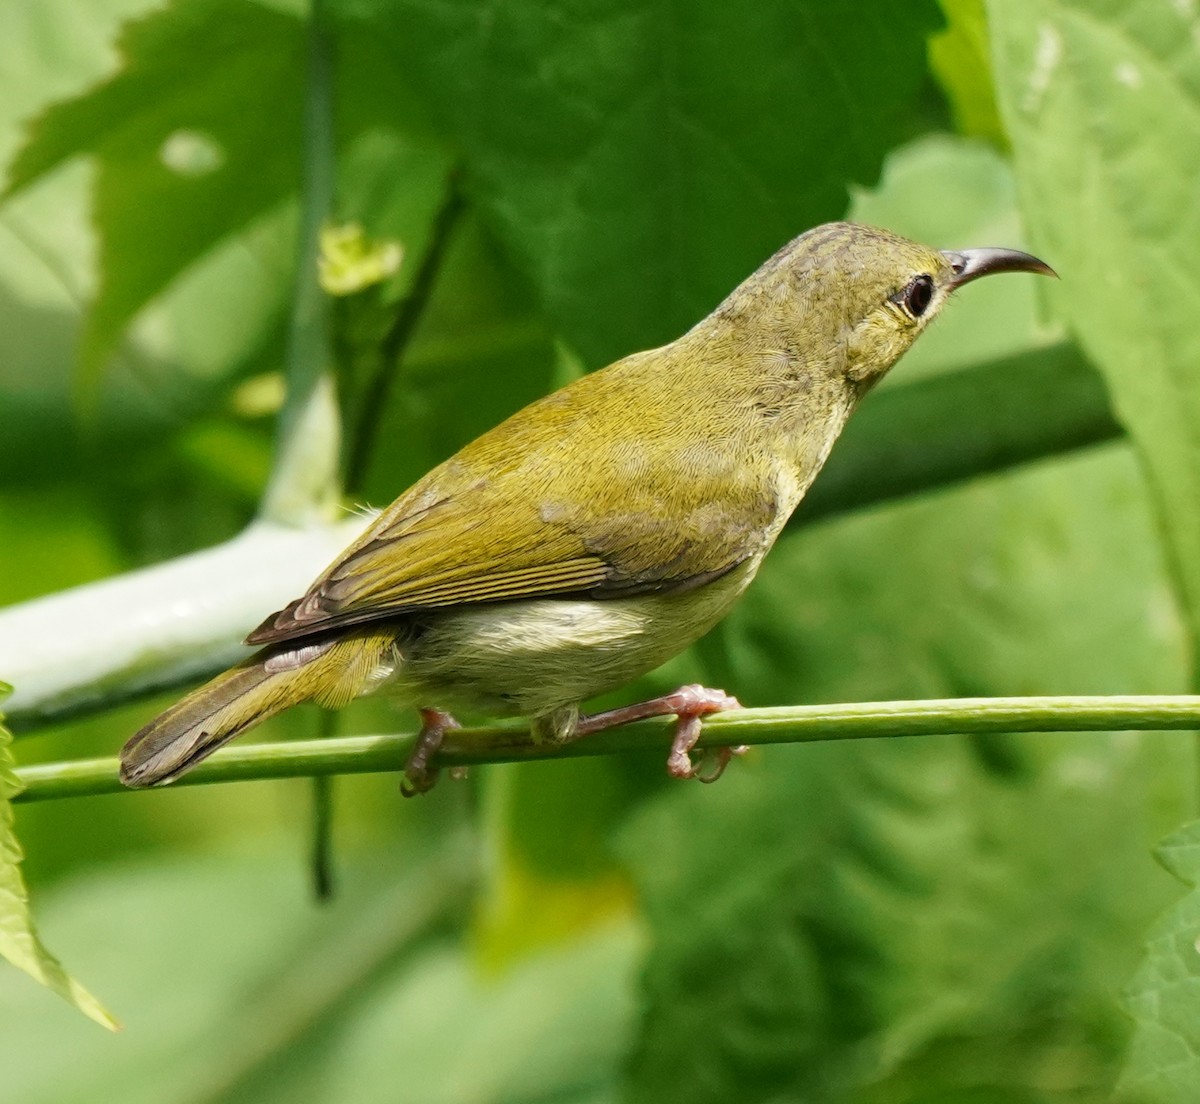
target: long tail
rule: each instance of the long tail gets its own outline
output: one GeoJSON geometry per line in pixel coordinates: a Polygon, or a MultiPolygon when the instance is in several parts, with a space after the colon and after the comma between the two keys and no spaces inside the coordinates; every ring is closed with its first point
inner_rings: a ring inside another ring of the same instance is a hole
{"type": "Polygon", "coordinates": [[[125,786],[142,787],[169,783],[241,733],[289,707],[308,700],[336,709],[381,682],[395,665],[391,650],[397,633],[375,628],[313,643],[298,642],[262,650],[203,685],[151,721],[127,742],[120,755],[120,777],[125,786]]]}

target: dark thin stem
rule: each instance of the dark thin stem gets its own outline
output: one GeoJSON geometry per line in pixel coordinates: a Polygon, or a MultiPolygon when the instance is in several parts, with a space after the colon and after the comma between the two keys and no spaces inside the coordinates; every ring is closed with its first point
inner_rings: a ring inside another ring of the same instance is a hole
{"type": "Polygon", "coordinates": [[[427,306],[456,226],[465,208],[459,184],[459,173],[455,170],[449,174],[442,203],[434,219],[430,239],[408,293],[399,304],[396,316],[381,342],[376,370],[364,387],[359,400],[358,418],[351,435],[346,464],[345,485],[348,493],[353,494],[361,488],[390,392],[404,356],[427,306]]]}
{"type": "MultiPolygon", "coordinates": [[[[1200,728],[1200,696],[1083,696],[1075,697],[975,698],[801,706],[733,711],[708,717],[698,746],[709,747],[965,733],[1149,730],[1183,730],[1200,728]]],[[[174,784],[178,786],[272,778],[399,771],[416,739],[412,733],[235,746],[222,750],[174,784]]],[[[527,726],[517,722],[449,732],[438,759],[446,767],[661,750],[664,755],[671,742],[673,722],[665,718],[640,722],[564,744],[532,743],[527,726]]],[[[23,788],[16,802],[121,792],[115,757],[34,765],[15,771],[23,788]]]]}
{"type": "MultiPolygon", "coordinates": [[[[324,903],[332,900],[335,888],[333,853],[334,800],[335,780],[333,775],[315,775],[311,781],[311,797],[312,809],[310,855],[310,870],[313,895],[318,902],[324,903]]],[[[321,741],[331,740],[336,729],[336,713],[323,709],[321,716],[321,741]]]]}
{"type": "Polygon", "coordinates": [[[318,902],[325,903],[333,898],[334,892],[332,832],[334,820],[334,777],[329,775],[313,776],[311,784],[312,814],[312,828],[310,858],[311,884],[314,897],[318,902]]]}

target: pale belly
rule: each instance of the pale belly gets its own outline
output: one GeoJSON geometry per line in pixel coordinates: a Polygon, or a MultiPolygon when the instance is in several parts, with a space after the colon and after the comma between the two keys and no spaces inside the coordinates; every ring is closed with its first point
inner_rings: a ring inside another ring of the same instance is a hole
{"type": "Polygon", "coordinates": [[[758,566],[757,558],[713,582],[684,593],[603,600],[542,600],[464,607],[436,617],[407,650],[400,644],[401,659],[386,681],[388,690],[422,707],[536,717],[545,716],[631,682],[682,651],[716,624],[728,611],[751,580],[758,566]]]}

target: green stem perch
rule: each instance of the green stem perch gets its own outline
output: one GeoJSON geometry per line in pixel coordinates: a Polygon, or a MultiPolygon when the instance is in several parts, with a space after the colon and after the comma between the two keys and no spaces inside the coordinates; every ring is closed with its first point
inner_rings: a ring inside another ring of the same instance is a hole
{"type": "MultiPolygon", "coordinates": [[[[1184,730],[1200,728],[1200,696],[1046,696],[1017,698],[972,698],[817,705],[742,710],[711,716],[706,722],[699,746],[748,745],[959,733],[1139,730],[1184,730]]],[[[398,771],[411,749],[413,733],[236,746],[218,753],[177,782],[176,786],[273,778],[398,771]]],[[[444,767],[624,753],[669,747],[672,720],[665,718],[602,732],[565,745],[531,743],[526,726],[517,721],[477,728],[465,728],[448,735],[439,760],[444,767]]],[[[23,789],[13,800],[20,802],[119,792],[116,758],[105,758],[33,765],[16,770],[23,789]]]]}

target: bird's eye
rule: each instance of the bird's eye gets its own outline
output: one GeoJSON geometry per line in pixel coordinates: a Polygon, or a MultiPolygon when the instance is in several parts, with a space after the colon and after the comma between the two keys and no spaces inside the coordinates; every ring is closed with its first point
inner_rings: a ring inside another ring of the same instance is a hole
{"type": "Polygon", "coordinates": [[[920,318],[929,307],[933,294],[933,280],[928,274],[922,274],[912,279],[902,292],[903,305],[914,318],[920,318]]]}

